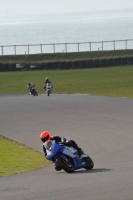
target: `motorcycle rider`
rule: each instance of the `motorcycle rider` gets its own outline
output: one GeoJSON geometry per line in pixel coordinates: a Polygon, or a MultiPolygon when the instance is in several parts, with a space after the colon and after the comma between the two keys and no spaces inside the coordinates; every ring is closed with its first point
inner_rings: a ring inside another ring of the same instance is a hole
{"type": "Polygon", "coordinates": [[[29,94],[31,94],[31,89],[35,87],[35,85],[30,82],[28,82],[27,87],[29,91],[29,94]]]}
{"type": "MultiPolygon", "coordinates": [[[[72,147],[77,150],[79,156],[83,158],[89,157],[83,152],[83,151],[77,144],[74,140],[67,140],[66,138],[58,136],[51,136],[50,132],[47,131],[43,131],[40,135],[40,137],[43,143],[42,148],[43,146],[43,151],[45,155],[46,158],[47,154],[44,144],[45,142],[50,140],[54,140],[58,143],[60,143],[64,144],[69,147],[72,147]]],[[[56,165],[55,165],[55,169],[58,171],[62,169],[58,166],[56,165]]]]}
{"type": "Polygon", "coordinates": [[[47,76],[46,78],[45,78],[44,87],[44,88],[46,92],[46,87],[47,83],[50,83],[53,89],[53,84],[52,83],[47,76]]]}

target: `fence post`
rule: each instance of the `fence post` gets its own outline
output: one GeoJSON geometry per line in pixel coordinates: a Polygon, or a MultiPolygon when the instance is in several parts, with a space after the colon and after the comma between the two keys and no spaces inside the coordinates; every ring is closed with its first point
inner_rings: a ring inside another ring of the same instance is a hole
{"type": "Polygon", "coordinates": [[[2,47],[2,57],[3,55],[3,45],[2,47]]]}
{"type": "Polygon", "coordinates": [[[29,43],[28,45],[28,56],[29,54],[29,43]]]}
{"type": "Polygon", "coordinates": [[[14,50],[16,56],[16,45],[14,45],[14,50]]]}
{"type": "Polygon", "coordinates": [[[103,50],[103,40],[102,42],[102,52],[103,50]]]}
{"type": "Polygon", "coordinates": [[[42,44],[40,44],[41,52],[42,55],[42,44]]]}
{"type": "Polygon", "coordinates": [[[65,43],[65,44],[66,54],[67,52],[67,43],[65,43]]]}
{"type": "Polygon", "coordinates": [[[113,41],[114,51],[115,49],[115,41],[113,41]]]}
{"type": "Polygon", "coordinates": [[[89,42],[90,52],[91,50],[91,42],[89,42]]]}
{"type": "Polygon", "coordinates": [[[127,40],[125,40],[125,48],[127,51],[127,40]]]}
{"type": "Polygon", "coordinates": [[[99,55],[99,47],[98,49],[98,57],[99,55]]]}
{"type": "Polygon", "coordinates": [[[79,42],[78,44],[78,53],[79,51],[79,42]]]}
{"type": "Polygon", "coordinates": [[[53,50],[55,54],[55,44],[53,42],[53,50]]]}

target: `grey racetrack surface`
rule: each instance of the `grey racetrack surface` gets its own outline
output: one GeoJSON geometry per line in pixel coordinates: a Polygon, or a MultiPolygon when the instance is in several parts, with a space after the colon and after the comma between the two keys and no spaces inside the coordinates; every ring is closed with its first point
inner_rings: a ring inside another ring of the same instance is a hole
{"type": "Polygon", "coordinates": [[[93,170],[89,171],[83,170],[79,170],[72,174],[69,174],[63,171],[59,172],[56,172],[53,165],[48,166],[33,171],[11,176],[0,178],[0,200],[57,200],[61,199],[66,200],[70,199],[75,200],[133,200],[133,99],[124,98],[98,97],[78,94],[70,95],[65,94],[59,95],[54,94],[49,97],[45,95],[40,95],[37,97],[33,97],[29,95],[0,95],[0,133],[11,138],[19,141],[40,151],[42,151],[41,142],[39,136],[43,130],[49,130],[52,134],[67,137],[67,139],[74,139],[93,160],[95,165],[93,170]]]}

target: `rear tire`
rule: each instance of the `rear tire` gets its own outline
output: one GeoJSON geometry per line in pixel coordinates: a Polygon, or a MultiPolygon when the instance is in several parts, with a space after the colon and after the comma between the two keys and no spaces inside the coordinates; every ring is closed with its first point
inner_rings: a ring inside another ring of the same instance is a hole
{"type": "Polygon", "coordinates": [[[85,169],[90,170],[94,167],[94,163],[90,157],[88,157],[84,160],[86,163],[85,169]]]}
{"type": "Polygon", "coordinates": [[[63,159],[59,157],[58,156],[57,161],[58,165],[65,171],[68,173],[73,173],[75,171],[75,167],[74,166],[71,162],[72,161],[67,160],[69,161],[67,162],[63,159]]]}

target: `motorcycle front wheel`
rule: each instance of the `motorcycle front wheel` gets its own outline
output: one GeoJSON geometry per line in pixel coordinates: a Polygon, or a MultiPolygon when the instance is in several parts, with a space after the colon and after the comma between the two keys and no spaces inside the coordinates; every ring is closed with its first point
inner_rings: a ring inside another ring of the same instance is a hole
{"type": "Polygon", "coordinates": [[[35,90],[35,95],[38,96],[37,90],[36,92],[35,90]]]}
{"type": "Polygon", "coordinates": [[[87,157],[85,161],[86,163],[85,169],[90,170],[94,167],[94,163],[92,159],[89,157],[87,157]]]}
{"type": "Polygon", "coordinates": [[[48,90],[47,95],[50,96],[50,90],[48,90]]]}
{"type": "Polygon", "coordinates": [[[67,159],[68,160],[61,159],[63,158],[58,157],[57,160],[58,165],[65,171],[68,173],[73,173],[75,170],[75,168],[71,161],[67,159]]]}

